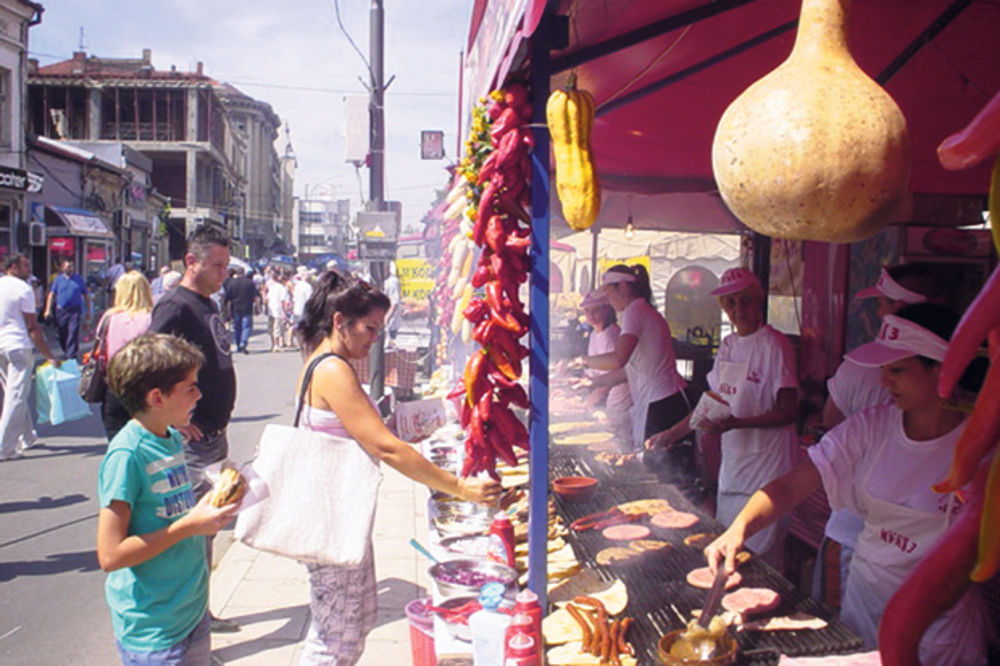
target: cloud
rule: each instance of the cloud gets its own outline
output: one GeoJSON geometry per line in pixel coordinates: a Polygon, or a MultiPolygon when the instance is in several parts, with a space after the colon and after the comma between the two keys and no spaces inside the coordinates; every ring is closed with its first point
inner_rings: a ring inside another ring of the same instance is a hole
{"type": "MultiPolygon", "coordinates": [[[[31,29],[30,49],[43,65],[70,57],[77,46],[82,26],[87,53],[105,57],[139,57],[143,48],[152,48],[154,65],[159,69],[193,70],[200,60],[208,76],[234,84],[250,96],[270,104],[278,116],[288,122],[299,167],[296,177],[296,193],[303,194],[305,186],[331,181],[338,189],[338,197],[351,199],[355,210],[361,204],[353,166],[344,162],[342,98],[345,93],[367,94],[357,77],[369,80],[364,63],[338,28],[332,0],[301,0],[287,4],[254,0],[163,0],[139,3],[129,0],[69,0],[47,7],[41,24],[31,29]]],[[[454,158],[459,56],[466,40],[470,3],[466,0],[385,0],[385,77],[396,76],[386,95],[387,150],[386,196],[403,202],[404,224],[414,224],[425,214],[435,193],[446,182],[445,161],[420,161],[419,132],[423,129],[445,130],[448,156],[454,158]]],[[[368,56],[370,2],[339,0],[343,24],[363,53],[368,56]]],[[[282,131],[277,144],[283,152],[285,139],[282,131]]],[[[368,172],[363,172],[363,183],[367,195],[368,172]]]]}

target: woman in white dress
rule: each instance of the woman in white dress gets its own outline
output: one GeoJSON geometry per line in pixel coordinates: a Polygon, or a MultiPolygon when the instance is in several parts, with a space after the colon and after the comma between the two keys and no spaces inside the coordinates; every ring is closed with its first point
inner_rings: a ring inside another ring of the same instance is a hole
{"type": "MultiPolygon", "coordinates": [[[[625,441],[631,443],[631,431],[630,412],[632,403],[625,370],[604,371],[587,369],[581,387],[591,387],[584,402],[588,410],[603,408],[615,431],[622,434],[625,441]]],[[[594,356],[614,351],[621,330],[617,322],[615,312],[604,295],[595,291],[585,296],[580,305],[583,310],[587,322],[593,329],[588,338],[587,356],[594,356]]]]}

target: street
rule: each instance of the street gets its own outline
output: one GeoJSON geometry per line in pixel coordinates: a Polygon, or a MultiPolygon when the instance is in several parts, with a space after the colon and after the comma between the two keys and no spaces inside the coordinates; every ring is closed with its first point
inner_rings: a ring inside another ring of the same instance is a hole
{"type": "MultiPolygon", "coordinates": [[[[98,468],[107,445],[95,405],[93,417],[56,427],[39,426],[40,443],[26,453],[23,459],[0,463],[0,664],[23,666],[107,665],[119,662],[103,592],[104,574],[98,566],[95,551],[97,506],[96,493],[98,468]]],[[[293,415],[294,385],[302,361],[298,351],[267,353],[266,319],[256,317],[249,355],[234,354],[239,390],[236,409],[229,428],[230,457],[241,464],[251,457],[261,432],[269,421],[290,422],[293,415]]],[[[230,531],[217,536],[215,558],[217,562],[232,542],[230,531]]]]}

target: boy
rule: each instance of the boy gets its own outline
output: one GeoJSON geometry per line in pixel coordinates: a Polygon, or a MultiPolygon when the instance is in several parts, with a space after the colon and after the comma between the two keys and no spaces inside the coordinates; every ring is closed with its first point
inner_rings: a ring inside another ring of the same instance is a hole
{"type": "Polygon", "coordinates": [[[211,664],[208,608],[208,574],[203,535],[214,535],[234,518],[237,504],[217,509],[209,504],[211,492],[195,502],[177,427],[186,426],[201,395],[196,378],[204,356],[192,344],[170,335],[154,334],[137,337],[114,356],[108,368],[109,387],[133,417],[111,441],[100,469],[97,553],[101,568],[107,572],[106,597],[111,610],[112,623],[123,665],[148,664],[179,666],[211,664]]]}

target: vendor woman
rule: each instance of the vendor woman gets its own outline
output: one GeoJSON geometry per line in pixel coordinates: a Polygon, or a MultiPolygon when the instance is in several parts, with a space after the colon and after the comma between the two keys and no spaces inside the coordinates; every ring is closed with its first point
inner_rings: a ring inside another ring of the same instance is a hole
{"type": "MultiPolygon", "coordinates": [[[[850,352],[848,358],[863,366],[881,367],[881,381],[892,397],[892,403],[860,411],[829,431],[794,470],[766,485],[753,495],[726,531],[704,550],[713,571],[725,560],[725,567],[732,572],[735,555],[747,538],[779,519],[822,485],[833,510],[848,508],[864,520],[851,563],[840,619],[861,636],[867,649],[876,648],[878,627],[885,605],[916,565],[942,536],[963,507],[956,494],[935,494],[930,487],[945,476],[967,416],[946,406],[936,393],[940,364],[958,317],[945,307],[917,303],[885,317],[877,339],[850,352]]],[[[986,664],[986,617],[975,590],[971,588],[928,629],[919,647],[922,664],[986,664]]],[[[965,377],[962,386],[967,390],[976,390],[965,377]]]]}
{"type": "MultiPolygon", "coordinates": [[[[795,426],[798,402],[798,384],[793,350],[786,336],[763,322],[764,293],[758,278],[746,268],[733,268],[724,272],[719,287],[711,292],[717,299],[736,331],[723,339],[713,367],[706,378],[710,388],[729,403],[731,416],[711,423],[708,429],[721,432],[722,460],[719,474],[716,516],[721,523],[729,525],[754,491],[793,468],[797,438],[795,426]]],[[[785,524],[775,524],[750,539],[746,546],[780,568],[785,524]]],[[[673,427],[650,438],[646,443],[647,447],[671,446],[691,432],[689,416],[673,427]]]]}
{"type": "MultiPolygon", "coordinates": [[[[624,368],[607,372],[591,369],[587,370],[584,385],[591,387],[584,404],[589,408],[600,407],[604,408],[616,431],[620,430],[630,434],[627,439],[631,439],[631,425],[629,417],[632,402],[626,375],[624,368]]],[[[595,290],[585,296],[581,303],[585,319],[592,329],[588,339],[587,356],[593,356],[614,352],[621,330],[618,324],[615,311],[603,293],[595,290]]]]}
{"type": "Polygon", "coordinates": [[[648,273],[642,265],[629,266],[620,264],[611,267],[602,277],[602,292],[614,310],[621,314],[620,334],[612,351],[606,353],[586,356],[581,360],[589,367],[599,370],[612,371],[624,368],[632,401],[631,422],[632,447],[639,451],[645,439],[682,419],[691,411],[684,389],[686,384],[678,372],[670,329],[665,319],[652,304],[652,294],[648,273]]]}

